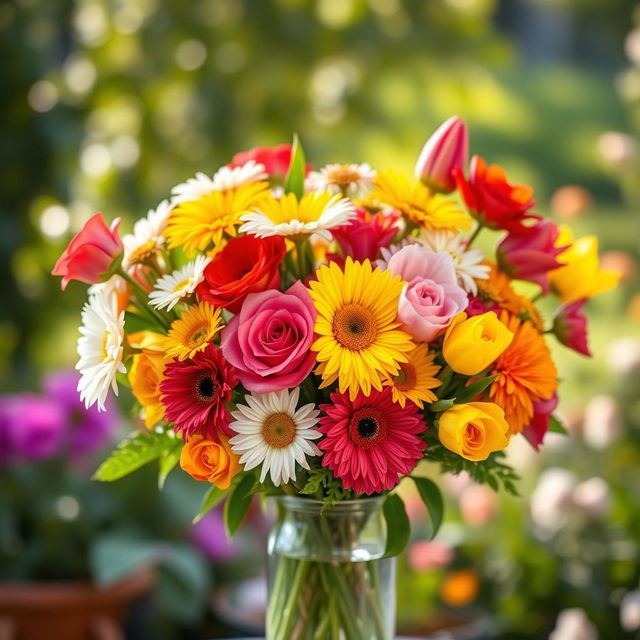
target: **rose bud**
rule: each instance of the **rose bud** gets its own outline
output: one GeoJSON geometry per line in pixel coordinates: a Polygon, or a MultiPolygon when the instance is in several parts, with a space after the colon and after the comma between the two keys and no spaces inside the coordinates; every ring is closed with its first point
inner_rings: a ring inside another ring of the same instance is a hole
{"type": "Polygon", "coordinates": [[[454,173],[456,169],[464,170],[468,157],[468,139],[467,126],[461,118],[453,116],[440,125],[425,144],[420,154],[415,167],[415,175],[431,188],[438,192],[449,193],[456,189],[456,179],[454,173]]]}
{"type": "Polygon", "coordinates": [[[562,306],[556,312],[553,319],[553,326],[552,331],[560,342],[562,344],[585,356],[591,356],[588,346],[587,331],[587,318],[583,315],[580,312],[587,300],[584,298],[562,306]]]}

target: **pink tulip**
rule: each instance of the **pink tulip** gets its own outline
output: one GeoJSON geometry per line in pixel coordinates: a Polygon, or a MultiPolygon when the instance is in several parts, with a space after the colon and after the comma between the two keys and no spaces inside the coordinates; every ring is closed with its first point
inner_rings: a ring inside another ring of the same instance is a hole
{"type": "Polygon", "coordinates": [[[101,212],[97,213],[86,222],[82,229],[71,241],[53,268],[52,275],[62,276],[61,289],[65,289],[69,281],[76,280],[89,284],[94,284],[104,280],[114,262],[123,253],[123,245],[118,233],[118,227],[121,221],[120,217],[115,219],[109,229],[106,225],[101,212]]]}
{"type": "Polygon", "coordinates": [[[454,116],[443,123],[426,142],[419,156],[415,169],[415,175],[433,189],[445,193],[449,193],[456,189],[456,179],[453,171],[457,169],[463,171],[468,159],[468,139],[467,126],[461,118],[454,116]]]}
{"type": "Polygon", "coordinates": [[[556,311],[553,321],[553,332],[561,343],[577,352],[586,356],[591,356],[588,346],[587,325],[587,319],[580,312],[587,300],[584,298],[562,306],[556,311]]]}
{"type": "Polygon", "coordinates": [[[332,233],[335,239],[339,244],[344,257],[351,256],[355,261],[373,260],[377,257],[380,247],[388,245],[398,230],[397,224],[400,217],[398,212],[372,214],[363,209],[357,209],[357,215],[348,224],[332,229],[332,233]]]}
{"type": "Polygon", "coordinates": [[[533,404],[534,414],[530,422],[523,430],[523,434],[534,449],[538,450],[543,441],[545,436],[548,431],[551,415],[557,407],[558,401],[557,393],[549,399],[541,400],[533,404]]]}
{"type": "Polygon", "coordinates": [[[537,284],[541,287],[544,294],[548,293],[549,287],[547,273],[563,265],[555,258],[568,247],[564,246],[557,247],[558,231],[557,226],[552,220],[544,219],[529,227],[523,227],[523,231],[516,233],[509,233],[499,244],[497,250],[498,261],[500,268],[512,278],[529,281],[537,284]]]}

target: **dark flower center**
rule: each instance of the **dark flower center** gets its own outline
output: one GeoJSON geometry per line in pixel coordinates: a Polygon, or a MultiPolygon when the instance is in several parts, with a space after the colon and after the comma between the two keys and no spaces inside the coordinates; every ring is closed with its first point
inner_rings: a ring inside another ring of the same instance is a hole
{"type": "Polygon", "coordinates": [[[219,393],[219,387],[209,375],[205,375],[198,380],[196,386],[196,393],[199,400],[203,402],[210,402],[215,400],[219,393]]]}
{"type": "Polygon", "coordinates": [[[351,441],[357,446],[366,449],[374,447],[385,438],[387,427],[386,421],[381,411],[374,408],[364,408],[355,412],[352,417],[349,426],[349,433],[351,441]]]}
{"type": "Polygon", "coordinates": [[[379,425],[375,418],[371,417],[366,417],[359,420],[356,428],[359,435],[362,438],[368,439],[376,435],[379,429],[379,425]]]}

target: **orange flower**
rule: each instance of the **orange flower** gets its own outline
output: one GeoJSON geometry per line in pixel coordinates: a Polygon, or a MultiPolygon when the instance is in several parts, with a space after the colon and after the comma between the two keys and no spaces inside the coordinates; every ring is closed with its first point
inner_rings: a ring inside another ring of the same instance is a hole
{"type": "Polygon", "coordinates": [[[498,269],[494,263],[484,262],[483,264],[489,265],[490,271],[488,279],[482,280],[476,280],[478,287],[480,300],[494,302],[503,309],[507,311],[511,314],[530,321],[540,333],[543,329],[543,323],[539,313],[535,307],[531,300],[515,292],[511,285],[511,280],[508,275],[498,269]]]}
{"type": "Polygon", "coordinates": [[[557,372],[548,347],[543,337],[530,322],[523,322],[519,318],[503,312],[500,319],[515,336],[510,345],[499,357],[491,374],[499,376],[491,386],[490,395],[491,400],[503,408],[512,434],[521,432],[524,427],[528,425],[534,413],[534,403],[540,400],[551,398],[558,386],[557,372]]]}
{"type": "Polygon", "coordinates": [[[469,569],[454,571],[445,578],[440,588],[440,595],[445,604],[455,607],[467,606],[477,598],[479,589],[479,579],[475,572],[469,569]]]}
{"type": "Polygon", "coordinates": [[[239,457],[231,451],[228,438],[224,434],[218,433],[218,441],[209,440],[195,433],[184,446],[181,453],[180,464],[182,469],[197,480],[210,482],[220,489],[226,490],[230,487],[232,478],[240,471],[239,457]]]}

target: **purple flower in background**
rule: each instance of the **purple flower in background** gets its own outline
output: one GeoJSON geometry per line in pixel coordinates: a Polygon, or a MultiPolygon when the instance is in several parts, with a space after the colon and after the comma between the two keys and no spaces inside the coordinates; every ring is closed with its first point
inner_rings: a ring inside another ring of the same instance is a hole
{"type": "Polygon", "coordinates": [[[44,379],[43,388],[49,400],[57,403],[63,412],[67,434],[67,449],[72,458],[76,459],[86,454],[100,449],[109,443],[114,437],[117,424],[117,416],[112,405],[107,403],[105,412],[99,412],[96,405],[86,409],[80,400],[77,388],[80,376],[78,372],[71,370],[64,370],[51,373],[44,379]]]}
{"type": "Polygon", "coordinates": [[[191,536],[194,543],[199,548],[211,559],[218,562],[224,562],[229,561],[238,555],[238,546],[228,540],[225,530],[222,510],[217,508],[208,513],[192,527],[191,536]]]}
{"type": "Polygon", "coordinates": [[[34,460],[40,460],[54,456],[61,451],[65,436],[65,417],[64,412],[58,403],[46,397],[30,393],[25,393],[17,395],[7,396],[0,399],[0,429],[2,433],[0,437],[3,447],[2,464],[10,464],[17,459],[34,460]]]}

